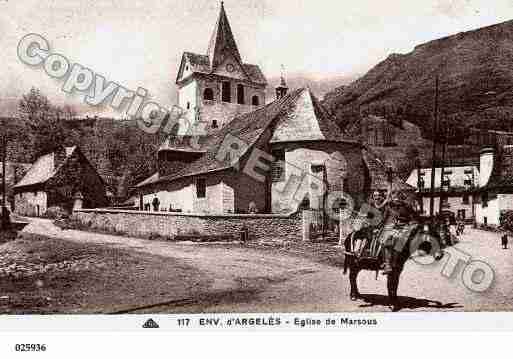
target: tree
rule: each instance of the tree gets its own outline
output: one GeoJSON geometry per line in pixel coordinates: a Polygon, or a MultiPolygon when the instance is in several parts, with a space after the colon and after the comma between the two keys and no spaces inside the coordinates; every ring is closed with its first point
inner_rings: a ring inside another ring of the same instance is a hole
{"type": "Polygon", "coordinates": [[[18,111],[20,119],[24,121],[32,150],[32,161],[44,154],[52,152],[58,148],[65,145],[66,136],[66,132],[63,121],[63,110],[52,105],[46,96],[44,96],[37,88],[31,88],[28,94],[24,95],[20,101],[18,111]]]}

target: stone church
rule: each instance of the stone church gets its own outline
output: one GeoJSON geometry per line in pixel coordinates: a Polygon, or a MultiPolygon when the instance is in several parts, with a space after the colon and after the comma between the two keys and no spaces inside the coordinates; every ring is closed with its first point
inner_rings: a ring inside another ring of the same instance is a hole
{"type": "Polygon", "coordinates": [[[137,185],[139,198],[138,205],[141,210],[218,214],[235,213],[292,213],[301,208],[319,209],[326,205],[327,193],[341,191],[350,195],[352,200],[360,203],[365,201],[371,191],[387,186],[384,166],[356,140],[340,129],[333,118],[308,88],[295,89],[289,92],[283,76],[273,101],[265,98],[266,80],[258,66],[244,63],[232,32],[224,7],[221,2],[220,13],[206,55],[183,53],[176,81],[179,91],[179,105],[187,111],[187,115],[176,134],[168,137],[158,151],[158,171],[137,185]],[[205,132],[200,136],[187,130],[201,125],[205,132]]]}

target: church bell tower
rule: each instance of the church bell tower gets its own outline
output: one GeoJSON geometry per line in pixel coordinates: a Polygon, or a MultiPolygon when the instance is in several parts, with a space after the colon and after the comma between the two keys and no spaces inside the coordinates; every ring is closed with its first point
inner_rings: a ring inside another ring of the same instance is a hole
{"type": "Polygon", "coordinates": [[[225,10],[223,1],[221,3],[219,14],[209,42],[206,54],[198,54],[190,52],[183,53],[176,80],[176,84],[178,88],[178,104],[186,113],[185,118],[179,129],[179,135],[194,135],[199,133],[190,130],[191,128],[200,129],[206,134],[213,133],[220,129],[238,115],[254,110],[265,103],[265,90],[267,82],[260,68],[256,65],[245,63],[240,53],[225,10]]]}

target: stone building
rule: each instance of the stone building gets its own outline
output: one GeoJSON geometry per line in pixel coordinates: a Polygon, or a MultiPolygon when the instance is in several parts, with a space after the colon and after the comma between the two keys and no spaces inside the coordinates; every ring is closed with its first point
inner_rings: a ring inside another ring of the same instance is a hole
{"type": "Polygon", "coordinates": [[[475,199],[478,203],[476,211],[476,221],[478,224],[499,225],[501,212],[513,210],[513,145],[505,145],[497,148],[484,148],[481,152],[480,164],[481,168],[480,189],[475,199]]]}
{"type": "Polygon", "coordinates": [[[258,65],[244,63],[239,51],[226,14],[223,3],[221,3],[220,13],[213,32],[211,36],[206,54],[197,54],[189,52],[183,53],[176,79],[176,84],[178,88],[178,104],[185,112],[178,131],[178,135],[187,135],[194,131],[215,132],[224,126],[237,115],[251,111],[265,104],[265,90],[267,82],[258,65]]]}
{"type": "MultiPolygon", "coordinates": [[[[438,214],[440,207],[440,198],[442,198],[442,210],[452,212],[457,218],[467,220],[474,220],[476,215],[476,192],[479,188],[480,176],[479,164],[473,163],[463,163],[456,166],[450,166],[444,167],[442,176],[442,167],[435,167],[434,198],[434,215],[438,214]]],[[[416,187],[418,194],[422,201],[422,209],[424,215],[428,215],[430,210],[431,190],[431,168],[420,168],[420,173],[418,169],[413,169],[406,182],[410,185],[416,187]]]]}
{"type": "Polygon", "coordinates": [[[94,168],[77,146],[58,149],[54,152],[46,154],[38,158],[25,175],[14,187],[15,212],[22,215],[37,216],[43,215],[49,207],[57,206],[69,211],[78,205],[88,208],[103,207],[108,204],[104,183],[94,168]]]}
{"type": "MultiPolygon", "coordinates": [[[[325,200],[330,193],[341,191],[348,194],[357,206],[367,199],[374,185],[384,190],[387,185],[378,179],[384,176],[373,176],[381,165],[375,159],[369,164],[368,159],[373,157],[360,143],[348,137],[336,124],[309,89],[298,89],[285,94],[282,88],[278,88],[276,100],[252,112],[237,116],[219,131],[202,139],[197,145],[196,160],[184,159],[180,166],[178,155],[173,161],[175,170],[171,172],[156,173],[138,185],[140,208],[148,210],[219,214],[228,213],[248,213],[252,205],[258,213],[290,213],[302,208],[319,209],[326,205],[325,200]]],[[[181,139],[181,145],[192,147],[190,143],[181,139]]],[[[159,156],[159,168],[165,168],[160,162],[165,160],[159,156]]]]}
{"type": "MultiPolygon", "coordinates": [[[[480,152],[479,161],[475,163],[469,163],[456,166],[445,167],[443,180],[441,184],[441,168],[436,168],[435,177],[435,190],[434,205],[435,213],[438,213],[440,197],[442,194],[442,210],[453,212],[457,217],[473,221],[478,224],[500,225],[500,216],[502,212],[513,210],[513,145],[498,145],[494,147],[484,147],[480,152]]],[[[407,183],[416,187],[423,200],[424,213],[429,214],[431,168],[421,168],[419,177],[418,170],[413,170],[408,178],[407,183]]]]}
{"type": "Polygon", "coordinates": [[[384,118],[374,115],[370,115],[363,118],[359,124],[361,133],[360,134],[362,141],[371,146],[386,147],[393,146],[397,146],[396,135],[400,126],[391,122],[384,118]]]}

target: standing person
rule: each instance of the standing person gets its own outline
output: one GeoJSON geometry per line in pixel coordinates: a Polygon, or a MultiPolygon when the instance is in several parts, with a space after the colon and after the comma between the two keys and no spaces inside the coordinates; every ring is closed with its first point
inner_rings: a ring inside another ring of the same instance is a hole
{"type": "Polygon", "coordinates": [[[152,202],[153,208],[155,212],[158,212],[159,210],[160,202],[158,198],[158,197],[155,196],[152,202]]]}
{"type": "Polygon", "coordinates": [[[507,249],[508,242],[508,238],[507,233],[504,233],[502,237],[501,238],[502,245],[503,249],[507,249]]]}
{"type": "Polygon", "coordinates": [[[396,264],[400,251],[399,249],[403,247],[411,232],[417,226],[412,222],[415,216],[415,210],[405,201],[401,198],[393,198],[384,205],[384,212],[383,229],[379,239],[383,246],[384,262],[383,274],[388,275],[392,273],[396,264]]]}

